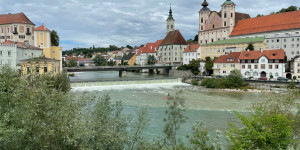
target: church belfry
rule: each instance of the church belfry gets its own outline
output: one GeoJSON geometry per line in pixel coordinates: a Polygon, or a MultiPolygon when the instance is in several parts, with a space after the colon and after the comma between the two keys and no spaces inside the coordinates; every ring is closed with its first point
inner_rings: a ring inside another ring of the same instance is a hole
{"type": "Polygon", "coordinates": [[[170,5],[169,15],[167,21],[166,19],[167,25],[167,35],[170,31],[174,31],[174,27],[175,21],[172,14],[172,9],[170,5]]]}

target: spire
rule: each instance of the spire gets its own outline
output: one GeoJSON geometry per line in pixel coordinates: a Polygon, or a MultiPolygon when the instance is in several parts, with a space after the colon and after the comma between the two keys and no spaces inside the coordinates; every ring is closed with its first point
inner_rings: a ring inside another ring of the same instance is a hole
{"type": "Polygon", "coordinates": [[[207,4],[206,0],[204,0],[204,2],[202,4],[203,7],[207,7],[208,6],[208,2],[207,4]]]}
{"type": "Polygon", "coordinates": [[[174,20],[173,15],[172,17],[172,12],[171,3],[170,5],[169,16],[167,20],[174,20]]]}

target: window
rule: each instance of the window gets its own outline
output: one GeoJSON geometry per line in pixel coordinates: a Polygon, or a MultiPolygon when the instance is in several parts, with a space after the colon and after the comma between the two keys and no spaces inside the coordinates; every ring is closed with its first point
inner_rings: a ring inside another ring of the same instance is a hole
{"type": "Polygon", "coordinates": [[[275,63],[279,63],[279,60],[275,60],[275,63]]]}
{"type": "Polygon", "coordinates": [[[9,58],[8,60],[8,64],[10,67],[11,63],[11,60],[9,58]]]}
{"type": "Polygon", "coordinates": [[[48,69],[47,71],[47,67],[44,67],[44,73],[47,73],[48,69]]]}
{"type": "Polygon", "coordinates": [[[219,64],[218,66],[217,64],[217,68],[220,68],[219,64]]]}
{"type": "Polygon", "coordinates": [[[291,47],[294,48],[294,44],[291,44],[291,47]]]}
{"type": "Polygon", "coordinates": [[[292,41],[294,41],[294,38],[292,38],[292,41]]]}
{"type": "Polygon", "coordinates": [[[277,77],[279,75],[276,71],[275,76],[277,77]]]}
{"type": "Polygon", "coordinates": [[[266,40],[266,43],[269,43],[269,40],[266,40]]]}
{"type": "Polygon", "coordinates": [[[265,64],[261,64],[261,69],[265,69],[265,64]]]}
{"type": "Polygon", "coordinates": [[[226,26],[227,25],[225,20],[224,22],[224,26],[226,26]]]}
{"type": "Polygon", "coordinates": [[[227,13],[225,11],[224,16],[225,19],[227,17],[227,13]]]}
{"type": "Polygon", "coordinates": [[[248,65],[248,69],[251,69],[251,65],[248,65]]]}
{"type": "Polygon", "coordinates": [[[2,56],[2,51],[0,51],[0,56],[2,56]]]}
{"type": "Polygon", "coordinates": [[[254,76],[258,76],[258,72],[254,72],[253,75],[254,76]]]}
{"type": "Polygon", "coordinates": [[[215,26],[213,23],[213,28],[214,30],[215,26]]]}
{"type": "Polygon", "coordinates": [[[226,72],[227,71],[223,71],[224,75],[226,72]]]}
{"type": "Polygon", "coordinates": [[[285,48],[286,48],[286,45],[282,46],[285,48]]]}
{"type": "Polygon", "coordinates": [[[254,65],[254,69],[258,69],[258,65],[254,65]]]}
{"type": "Polygon", "coordinates": [[[11,51],[8,51],[8,55],[10,58],[11,54],[11,51]]]}
{"type": "Polygon", "coordinates": [[[226,67],[226,64],[223,64],[223,67],[226,67]]]}
{"type": "Polygon", "coordinates": [[[0,58],[0,65],[2,65],[2,60],[0,58]]]}
{"type": "Polygon", "coordinates": [[[294,51],[292,51],[291,54],[294,55],[294,51]]]}
{"type": "Polygon", "coordinates": [[[246,76],[250,76],[250,72],[248,71],[246,72],[245,73],[246,76]]]}
{"type": "Polygon", "coordinates": [[[275,65],[275,69],[279,69],[279,65],[275,65]]]}
{"type": "Polygon", "coordinates": [[[25,36],[26,35],[19,35],[19,38],[23,38],[24,40],[25,36]]]}
{"type": "Polygon", "coordinates": [[[233,18],[233,13],[231,13],[231,18],[233,18]]]}
{"type": "Polygon", "coordinates": [[[274,43],[274,40],[272,40],[272,43],[274,43]]]}
{"type": "Polygon", "coordinates": [[[17,26],[15,26],[14,29],[14,33],[18,33],[17,28],[17,26]]]}
{"type": "Polygon", "coordinates": [[[262,59],[261,62],[264,63],[265,63],[265,59],[262,59]]]}
{"type": "Polygon", "coordinates": [[[3,26],[1,29],[1,33],[5,33],[4,32],[3,26]]]}
{"type": "Polygon", "coordinates": [[[242,69],[245,69],[245,65],[242,65],[242,69]]]}
{"type": "Polygon", "coordinates": [[[277,43],[278,42],[281,40],[277,39],[277,43]]]}
{"type": "Polygon", "coordinates": [[[231,68],[235,68],[235,64],[231,64],[231,68]]]}
{"type": "Polygon", "coordinates": [[[203,17],[201,17],[201,23],[203,23],[203,17]]]}
{"type": "Polygon", "coordinates": [[[27,34],[30,33],[30,28],[27,28],[27,33],[26,31],[27,34]]]}
{"type": "Polygon", "coordinates": [[[258,60],[254,60],[254,63],[258,63],[258,60]]]}
{"type": "Polygon", "coordinates": [[[10,32],[10,28],[8,26],[7,31],[8,34],[10,32]]]}
{"type": "Polygon", "coordinates": [[[201,26],[201,30],[203,30],[203,26],[201,26]]]}
{"type": "Polygon", "coordinates": [[[284,39],[284,42],[286,42],[286,39],[284,39]]]}
{"type": "Polygon", "coordinates": [[[274,65],[269,65],[269,69],[272,69],[272,66],[274,65]]]}

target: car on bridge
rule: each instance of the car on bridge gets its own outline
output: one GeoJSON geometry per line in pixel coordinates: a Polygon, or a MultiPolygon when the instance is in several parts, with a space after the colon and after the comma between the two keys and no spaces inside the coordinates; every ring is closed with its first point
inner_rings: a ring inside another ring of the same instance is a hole
{"type": "Polygon", "coordinates": [[[278,76],[277,81],[286,82],[288,81],[288,79],[283,77],[279,77],[278,76]]]}
{"type": "Polygon", "coordinates": [[[266,81],[267,79],[267,77],[261,77],[257,79],[261,81],[266,81]]]}

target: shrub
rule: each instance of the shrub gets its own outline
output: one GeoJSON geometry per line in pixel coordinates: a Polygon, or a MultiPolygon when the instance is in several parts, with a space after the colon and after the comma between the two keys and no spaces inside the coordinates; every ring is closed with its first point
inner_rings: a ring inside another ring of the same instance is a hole
{"type": "Polygon", "coordinates": [[[198,85],[198,81],[193,79],[191,81],[192,85],[198,85]]]}

